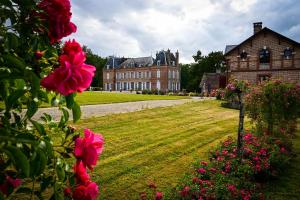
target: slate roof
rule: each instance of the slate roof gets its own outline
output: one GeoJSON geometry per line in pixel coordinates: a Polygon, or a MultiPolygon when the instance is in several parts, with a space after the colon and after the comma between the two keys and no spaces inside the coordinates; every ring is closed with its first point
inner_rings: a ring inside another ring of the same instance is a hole
{"type": "Polygon", "coordinates": [[[226,45],[225,50],[225,54],[230,51],[238,45],[226,45]]]}
{"type": "MultiPolygon", "coordinates": [[[[274,31],[266,27],[265,27],[247,39],[242,42],[238,45],[234,45],[236,46],[230,49],[226,52],[226,48],[225,51],[225,56],[231,52],[235,49],[248,41],[253,39],[254,38],[259,34],[268,32],[276,35],[281,38],[283,38],[283,39],[288,41],[300,47],[300,43],[289,38],[274,31]]],[[[232,45],[228,45],[225,47],[230,46],[232,45]]]]}
{"type": "Polygon", "coordinates": [[[167,51],[163,50],[159,51],[161,52],[156,53],[155,65],[157,65],[157,62],[160,61],[160,65],[166,65],[173,66],[174,64],[173,65],[174,61],[176,64],[176,59],[173,53],[168,49],[167,51]]]}
{"type": "Polygon", "coordinates": [[[106,70],[108,68],[110,69],[119,68],[121,63],[122,63],[128,59],[123,57],[122,58],[111,56],[109,56],[109,57],[106,64],[105,65],[106,70]]]}
{"type": "Polygon", "coordinates": [[[147,57],[131,58],[127,59],[127,60],[120,64],[120,67],[141,67],[152,66],[154,62],[154,58],[150,56],[151,57],[147,57]]]}

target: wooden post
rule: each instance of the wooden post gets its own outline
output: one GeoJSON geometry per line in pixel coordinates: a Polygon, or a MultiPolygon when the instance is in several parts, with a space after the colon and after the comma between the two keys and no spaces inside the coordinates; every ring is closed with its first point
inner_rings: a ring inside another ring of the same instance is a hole
{"type": "Polygon", "coordinates": [[[242,154],[241,149],[243,144],[242,143],[242,139],[244,128],[244,110],[243,99],[243,95],[241,91],[237,91],[237,93],[239,101],[239,111],[240,109],[239,116],[239,123],[238,130],[237,147],[237,152],[240,157],[242,154]]]}

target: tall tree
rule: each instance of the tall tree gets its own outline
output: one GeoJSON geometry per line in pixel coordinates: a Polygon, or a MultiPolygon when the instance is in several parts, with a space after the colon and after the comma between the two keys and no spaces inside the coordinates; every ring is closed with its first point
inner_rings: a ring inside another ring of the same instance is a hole
{"type": "Polygon", "coordinates": [[[95,75],[91,84],[92,87],[102,87],[103,85],[103,74],[102,70],[105,65],[107,61],[107,59],[105,58],[103,58],[93,53],[87,46],[83,46],[83,50],[86,54],[86,63],[92,65],[96,67],[96,70],[95,75]]]}
{"type": "Polygon", "coordinates": [[[189,64],[188,66],[182,65],[182,70],[181,72],[183,77],[182,82],[182,88],[186,89],[189,91],[198,91],[199,89],[199,85],[201,81],[202,77],[204,73],[215,72],[216,72],[216,69],[221,69],[222,72],[222,64],[224,60],[224,56],[222,51],[212,52],[207,55],[208,56],[203,56],[200,50],[198,50],[196,54],[197,55],[193,55],[193,59],[195,60],[195,63],[189,64]],[[184,78],[188,77],[188,81],[184,78]],[[184,74],[186,73],[190,74],[188,75],[184,74]]]}

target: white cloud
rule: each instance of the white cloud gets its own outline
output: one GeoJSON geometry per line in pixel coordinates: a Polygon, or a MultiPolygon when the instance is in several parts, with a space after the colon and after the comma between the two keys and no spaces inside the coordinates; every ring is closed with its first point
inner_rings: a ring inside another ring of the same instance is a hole
{"type": "Polygon", "coordinates": [[[200,49],[205,55],[211,51],[224,50],[226,44],[235,44],[240,42],[252,34],[252,23],[256,21],[263,21],[272,28],[278,26],[279,30],[274,30],[292,35],[299,38],[296,34],[299,29],[299,22],[295,20],[291,23],[286,25],[282,22],[287,18],[280,19],[280,15],[285,17],[289,11],[296,20],[300,15],[296,7],[300,7],[299,1],[293,0],[286,1],[280,0],[265,0],[264,3],[256,0],[205,0],[201,1],[197,0],[167,0],[163,1],[157,0],[146,1],[142,0],[88,0],[84,1],[80,0],[72,0],[72,7],[73,16],[72,20],[78,26],[78,32],[69,38],[75,38],[81,43],[88,46],[94,52],[102,56],[108,56],[113,54],[121,56],[139,57],[140,56],[154,55],[157,50],[170,48],[173,51],[180,50],[180,62],[191,62],[193,53],[194,55],[200,49]],[[290,4],[294,9],[290,11],[290,4]],[[279,19],[274,19],[275,15],[279,19]],[[285,8],[284,12],[281,11],[285,8]]]}

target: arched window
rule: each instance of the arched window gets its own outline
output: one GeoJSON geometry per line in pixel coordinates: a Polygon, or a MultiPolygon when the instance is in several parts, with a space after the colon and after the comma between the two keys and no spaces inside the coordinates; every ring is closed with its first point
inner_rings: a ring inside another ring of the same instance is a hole
{"type": "Polygon", "coordinates": [[[240,55],[240,57],[242,60],[246,60],[248,56],[247,52],[246,52],[244,49],[240,55]]]}
{"type": "Polygon", "coordinates": [[[293,55],[293,50],[291,48],[287,47],[288,48],[284,49],[283,54],[284,59],[291,59],[293,55]]]}
{"type": "Polygon", "coordinates": [[[269,64],[270,62],[270,52],[265,46],[264,48],[260,50],[259,54],[260,64],[269,64]]]}

